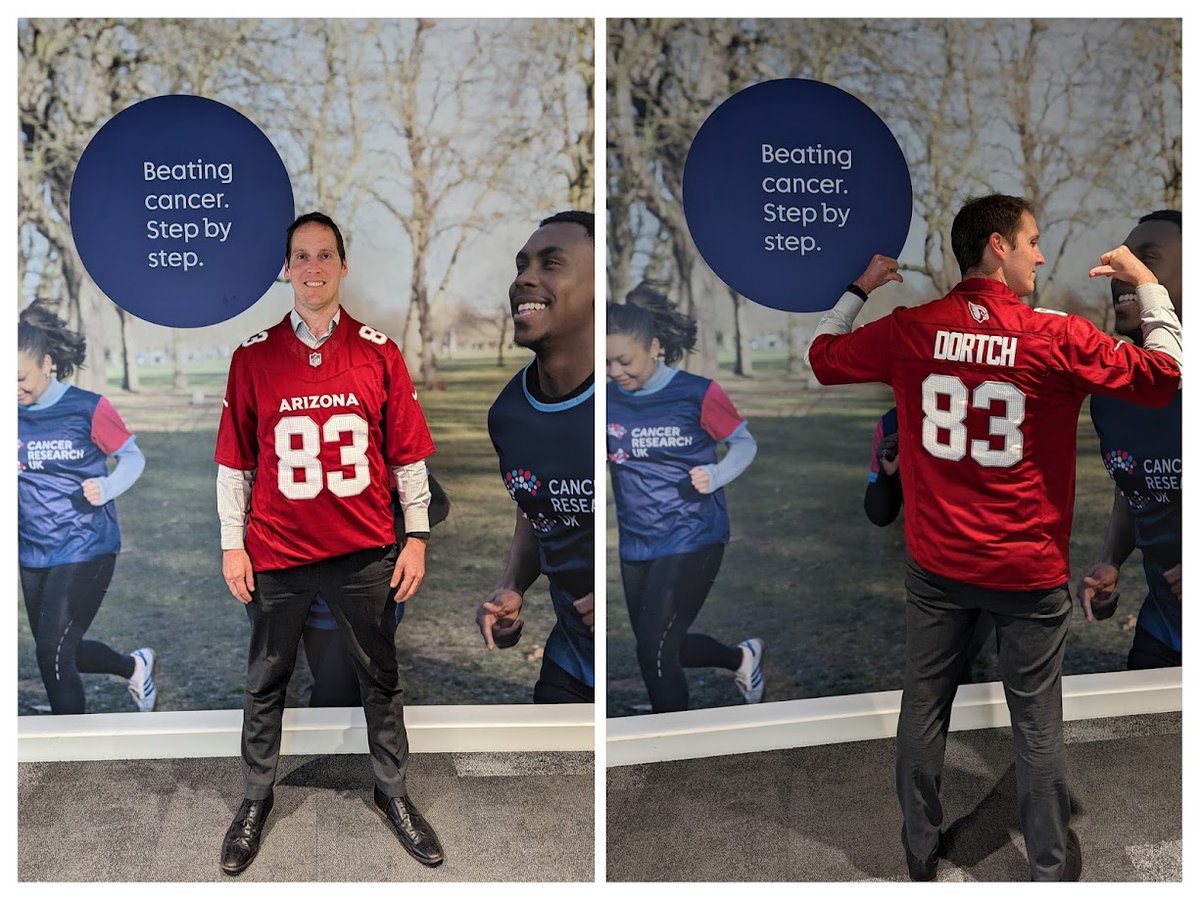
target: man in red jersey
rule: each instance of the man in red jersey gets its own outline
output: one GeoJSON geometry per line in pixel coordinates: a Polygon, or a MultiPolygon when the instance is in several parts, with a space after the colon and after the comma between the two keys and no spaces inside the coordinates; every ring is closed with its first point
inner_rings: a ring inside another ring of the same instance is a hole
{"type": "Polygon", "coordinates": [[[1037,225],[1025,200],[993,195],[969,201],[954,219],[951,244],[964,279],[947,296],[849,331],[870,290],[898,276],[896,261],[878,255],[819,325],[808,355],[815,376],[824,384],[880,381],[892,386],[897,404],[901,477],[906,489],[905,535],[910,556],[906,581],[907,664],[897,738],[897,787],[904,823],[902,834],[910,875],[916,881],[936,877],[943,815],[939,792],[950,712],[973,627],[981,609],[992,613],[998,636],[1000,665],[1013,727],[1020,818],[1033,880],[1078,880],[1082,863],[1077,838],[1068,828],[1070,812],[1062,732],[1061,665],[1070,612],[1067,549],[1074,497],[1075,439],[1082,398],[1093,392],[1160,406],[1170,401],[1180,381],[1181,331],[1169,299],[1150,271],[1123,245],[1105,254],[1088,275],[1117,277],[1137,286],[1145,349],[1112,339],[1080,317],[1030,308],[1019,299],[1034,292],[1036,268],[1043,263],[1037,225]]]}
{"type": "Polygon", "coordinates": [[[246,767],[244,798],[222,844],[221,867],[234,876],[253,862],[272,803],[286,689],[294,667],[297,647],[315,593],[322,593],[349,644],[360,684],[375,778],[374,803],[409,854],[426,865],[440,865],[444,855],[435,833],[408,797],[405,782],[408,748],[394,643],[396,603],[410,599],[424,575],[430,489],[424,460],[434,449],[413,385],[397,345],[380,332],[353,319],[339,304],[339,282],[348,273],[343,238],[334,221],[319,212],[299,217],[288,229],[284,272],[294,289],[295,307],[282,322],[245,340],[232,357],[215,453],[224,577],[233,595],[246,605],[252,626],[244,701],[242,752],[246,767]],[[397,555],[389,497],[389,470],[394,474],[408,538],[397,555]]]}

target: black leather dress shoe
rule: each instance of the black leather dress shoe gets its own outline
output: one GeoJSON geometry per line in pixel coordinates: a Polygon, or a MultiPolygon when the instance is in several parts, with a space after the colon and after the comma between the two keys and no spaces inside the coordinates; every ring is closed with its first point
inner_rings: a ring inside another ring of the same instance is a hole
{"type": "Polygon", "coordinates": [[[376,787],[374,791],[374,804],[379,813],[389,825],[406,851],[414,858],[423,864],[431,867],[440,865],[444,859],[443,850],[433,829],[407,796],[388,798],[376,787]]]}
{"type": "Polygon", "coordinates": [[[909,850],[904,825],[901,829],[901,837],[904,848],[910,880],[917,882],[923,882],[934,881],[936,878],[939,860],[942,850],[942,836],[939,831],[937,844],[931,855],[923,860],[914,857],[909,850]]]}
{"type": "Polygon", "coordinates": [[[1065,862],[1061,880],[1075,882],[1080,880],[1082,872],[1082,857],[1081,846],[1077,835],[1072,828],[1068,828],[1066,836],[1065,857],[1065,862]]]}
{"type": "Polygon", "coordinates": [[[244,799],[224,838],[221,854],[221,868],[227,875],[237,875],[246,869],[254,860],[258,852],[263,828],[273,805],[273,796],[269,795],[263,800],[244,799]]]}

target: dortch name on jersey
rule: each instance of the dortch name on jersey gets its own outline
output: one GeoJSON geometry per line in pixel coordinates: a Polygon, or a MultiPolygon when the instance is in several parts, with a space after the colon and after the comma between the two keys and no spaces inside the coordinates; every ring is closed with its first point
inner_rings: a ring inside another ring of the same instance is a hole
{"type": "Polygon", "coordinates": [[[433,445],[402,356],[393,341],[353,320],[343,308],[338,324],[321,348],[321,366],[310,365],[311,349],[294,335],[288,318],[240,346],[232,358],[215,456],[217,463],[236,469],[255,471],[245,546],[256,569],[286,568],[393,542],[393,519],[389,501],[389,468],[421,460],[433,452],[433,445]]]}
{"type": "Polygon", "coordinates": [[[1018,342],[1016,337],[1001,335],[993,335],[941,330],[937,330],[934,337],[933,358],[937,360],[946,360],[960,362],[970,362],[998,366],[1014,366],[1018,342]]]}

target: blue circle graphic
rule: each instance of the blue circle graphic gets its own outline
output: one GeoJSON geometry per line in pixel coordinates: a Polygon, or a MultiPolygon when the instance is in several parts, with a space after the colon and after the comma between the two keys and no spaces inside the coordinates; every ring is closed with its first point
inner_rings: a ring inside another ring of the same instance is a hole
{"type": "Polygon", "coordinates": [[[70,197],[71,228],[78,253],[89,275],[111,300],[130,313],[157,324],[178,327],[198,327],[224,321],[250,308],[268,289],[282,269],[286,229],[295,216],[291,181],[277,151],[258,127],[241,113],[215,100],[191,95],[167,95],[144,100],[123,110],[106,123],[89,142],[75,170],[70,197]]]}
{"type": "Polygon", "coordinates": [[[683,205],[688,228],[705,262],[733,291],[762,305],[794,313],[829,309],[877,252],[897,257],[906,239],[912,215],[912,189],[908,168],[897,141],[883,121],[863,101],[832,85],[805,79],[781,79],[754,84],[729,97],[708,116],[693,140],[683,171],[683,205]]]}

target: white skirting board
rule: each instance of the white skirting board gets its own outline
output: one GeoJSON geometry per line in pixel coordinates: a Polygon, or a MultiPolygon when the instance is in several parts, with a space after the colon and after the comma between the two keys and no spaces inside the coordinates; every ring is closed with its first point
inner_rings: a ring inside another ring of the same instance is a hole
{"type": "MultiPolygon", "coordinates": [[[[617,718],[607,720],[606,766],[617,766],[782,749],[793,747],[895,737],[901,691],[882,692],[617,718]]],[[[1064,717],[1067,721],[1182,710],[1182,668],[1067,676],[1063,680],[1064,717]]],[[[951,719],[951,730],[969,730],[1009,726],[1010,721],[1002,687],[999,683],[963,685],[957,692],[951,719]]]]}
{"type": "MultiPolygon", "coordinates": [[[[242,710],[211,711],[96,714],[18,717],[18,762],[240,756],[242,710]]],[[[527,705],[406,707],[405,718],[411,752],[593,751],[594,747],[594,704],[527,705]]],[[[282,754],[367,753],[365,720],[362,708],[285,709],[282,754]]]]}

